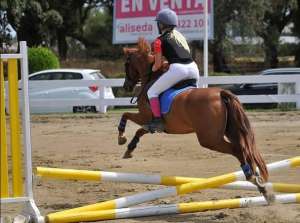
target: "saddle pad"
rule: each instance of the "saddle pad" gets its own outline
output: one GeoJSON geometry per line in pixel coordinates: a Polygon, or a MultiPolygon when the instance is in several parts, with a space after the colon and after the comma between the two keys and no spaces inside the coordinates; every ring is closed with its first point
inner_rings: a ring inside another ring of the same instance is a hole
{"type": "Polygon", "coordinates": [[[176,96],[185,91],[192,88],[196,88],[192,86],[189,86],[181,89],[177,89],[171,88],[167,90],[160,95],[160,99],[161,113],[163,114],[167,114],[169,112],[173,101],[176,96]]]}

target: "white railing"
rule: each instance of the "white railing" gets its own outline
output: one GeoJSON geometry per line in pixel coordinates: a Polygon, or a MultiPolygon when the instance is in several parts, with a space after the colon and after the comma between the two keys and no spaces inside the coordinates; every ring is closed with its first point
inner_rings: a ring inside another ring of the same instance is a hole
{"type": "Polygon", "coordinates": [[[259,75],[246,75],[242,76],[220,76],[204,78],[200,78],[200,84],[204,85],[207,84],[221,85],[226,84],[233,84],[256,83],[256,84],[263,83],[278,83],[279,90],[283,84],[291,83],[295,85],[295,94],[279,94],[273,95],[238,95],[239,98],[242,103],[275,103],[292,102],[296,103],[297,108],[300,108],[300,75],[265,75],[267,76],[259,75]]]}
{"type": "MultiPolygon", "coordinates": [[[[31,107],[38,106],[43,106],[47,107],[56,106],[83,106],[94,105],[100,107],[100,112],[105,113],[107,106],[137,106],[130,103],[130,97],[121,97],[113,99],[108,99],[104,97],[105,87],[120,87],[124,84],[124,79],[105,79],[103,80],[75,80],[53,81],[31,81],[30,86],[35,84],[40,87],[53,85],[55,88],[68,86],[85,87],[93,85],[97,85],[100,90],[99,98],[91,99],[79,99],[81,100],[73,99],[38,99],[30,100],[31,107]]],[[[253,83],[278,83],[278,85],[287,83],[291,83],[295,84],[295,94],[259,95],[244,95],[238,96],[242,103],[273,103],[292,102],[296,103],[298,109],[300,106],[300,75],[275,75],[261,76],[263,75],[256,76],[252,75],[248,76],[220,76],[216,77],[200,78],[200,85],[219,85],[230,84],[253,83]]]]}
{"type": "Polygon", "coordinates": [[[70,80],[36,81],[32,81],[29,83],[30,87],[35,88],[36,85],[40,88],[46,87],[50,89],[52,85],[53,88],[76,87],[88,87],[92,85],[94,86],[98,86],[99,92],[99,98],[89,99],[67,99],[63,98],[59,99],[30,99],[30,107],[50,107],[54,106],[58,107],[71,106],[99,106],[99,112],[105,113],[108,106],[137,106],[130,103],[130,97],[120,97],[112,99],[108,98],[105,98],[105,87],[122,87],[125,79],[103,79],[101,80],[70,80]]]}

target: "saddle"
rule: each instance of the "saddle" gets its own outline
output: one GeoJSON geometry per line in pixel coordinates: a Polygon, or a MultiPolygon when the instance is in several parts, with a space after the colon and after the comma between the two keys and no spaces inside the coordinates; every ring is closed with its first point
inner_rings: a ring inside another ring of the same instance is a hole
{"type": "MultiPolygon", "coordinates": [[[[177,83],[173,86],[170,88],[177,90],[191,86],[189,87],[197,87],[197,80],[195,79],[185,79],[187,80],[183,80],[177,83]]],[[[146,85],[145,89],[146,91],[153,85],[156,80],[156,79],[152,81],[151,81],[146,85]]]]}
{"type": "Polygon", "coordinates": [[[172,104],[172,103],[176,96],[180,94],[189,89],[198,87],[197,86],[197,81],[194,79],[189,79],[181,81],[161,94],[159,97],[160,101],[161,112],[164,116],[165,115],[170,111],[172,104]]]}
{"type": "Polygon", "coordinates": [[[197,87],[197,80],[195,79],[186,79],[188,80],[183,80],[174,85],[172,88],[176,89],[176,90],[190,86],[195,87],[197,87]]]}
{"type": "MultiPolygon", "coordinates": [[[[172,103],[175,97],[181,93],[189,89],[198,87],[197,86],[197,80],[195,79],[187,79],[179,82],[173,86],[162,93],[161,93],[159,97],[161,110],[161,113],[164,115],[168,113],[170,111],[172,103]]],[[[146,87],[145,90],[146,91],[149,89],[156,80],[152,80],[154,81],[149,82],[146,87]]]]}

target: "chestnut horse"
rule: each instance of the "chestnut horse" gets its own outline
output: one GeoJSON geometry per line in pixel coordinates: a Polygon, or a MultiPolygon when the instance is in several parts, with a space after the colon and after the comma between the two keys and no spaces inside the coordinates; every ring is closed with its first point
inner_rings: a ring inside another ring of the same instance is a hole
{"type": "MultiPolygon", "coordinates": [[[[268,180],[268,171],[265,163],[259,151],[256,146],[254,134],[253,130],[242,106],[237,97],[228,91],[218,88],[191,88],[176,96],[172,104],[170,112],[164,116],[165,129],[165,133],[170,134],[180,134],[195,133],[201,146],[219,152],[232,155],[238,159],[247,179],[258,186],[259,191],[263,193],[266,198],[270,198],[263,183],[268,180]],[[256,171],[257,166],[258,167],[261,178],[256,171]]],[[[125,135],[125,131],[127,120],[130,120],[141,126],[146,125],[152,119],[152,115],[148,101],[147,94],[148,85],[158,78],[160,74],[151,74],[151,66],[149,58],[150,46],[144,39],[140,39],[137,48],[125,48],[124,51],[126,58],[125,66],[126,74],[124,85],[124,89],[131,92],[139,81],[141,84],[141,91],[137,100],[138,109],[138,113],[125,112],[122,116],[118,129],[119,133],[118,138],[119,145],[125,144],[127,140],[125,135]]],[[[130,158],[141,136],[149,132],[143,127],[138,129],[134,137],[128,145],[128,148],[124,155],[124,158],[130,158]]]]}

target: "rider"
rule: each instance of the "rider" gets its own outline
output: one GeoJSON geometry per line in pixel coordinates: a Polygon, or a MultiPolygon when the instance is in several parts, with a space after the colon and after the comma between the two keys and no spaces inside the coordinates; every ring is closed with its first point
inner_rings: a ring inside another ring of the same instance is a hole
{"type": "Polygon", "coordinates": [[[193,61],[188,44],[184,36],[174,28],[178,25],[178,18],[176,14],[173,10],[167,8],[159,11],[156,17],[157,24],[160,36],[153,42],[154,63],[152,69],[153,73],[158,70],[163,66],[163,57],[167,60],[170,65],[168,71],[163,74],[149,89],[147,93],[153,115],[153,119],[149,124],[149,128],[152,132],[156,131],[160,132],[164,130],[164,126],[162,121],[160,108],[159,95],[166,90],[182,80],[190,79],[194,79],[198,80],[199,76],[199,71],[195,62],[193,61]]]}

